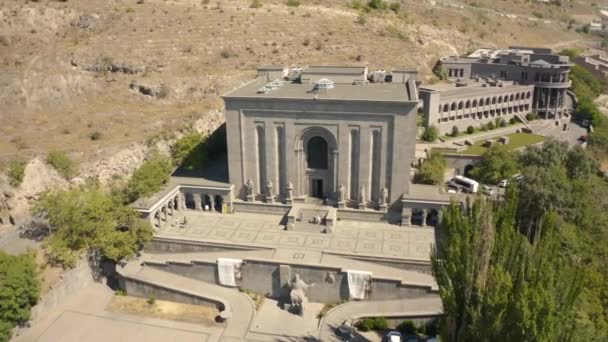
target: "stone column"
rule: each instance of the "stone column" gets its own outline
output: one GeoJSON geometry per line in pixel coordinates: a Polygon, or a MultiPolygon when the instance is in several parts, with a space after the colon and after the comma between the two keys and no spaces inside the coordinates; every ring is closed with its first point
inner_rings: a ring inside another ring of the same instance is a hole
{"type": "Polygon", "coordinates": [[[402,210],[402,223],[400,224],[407,226],[411,226],[412,210],[411,208],[407,207],[403,207],[402,210]]]}
{"type": "Polygon", "coordinates": [[[549,105],[550,95],[550,91],[549,89],[545,89],[545,119],[548,119],[549,115],[549,105]]]}
{"type": "Polygon", "coordinates": [[[332,183],[332,187],[328,193],[334,193],[337,191],[338,185],[337,186],[338,177],[339,173],[338,172],[339,165],[338,161],[339,155],[338,149],[337,148],[332,151],[332,162],[333,166],[332,183]]]}
{"type": "Polygon", "coordinates": [[[180,207],[185,210],[186,208],[187,210],[186,201],[186,196],[185,194],[180,192],[179,197],[180,203],[180,207]]]}
{"type": "Polygon", "coordinates": [[[428,215],[427,209],[421,209],[422,213],[422,226],[427,226],[427,213],[428,215]]]}
{"type": "Polygon", "coordinates": [[[202,210],[201,195],[195,192],[194,197],[195,210],[202,210]]]}
{"type": "Polygon", "coordinates": [[[168,203],[169,215],[172,216],[174,215],[174,205],[173,200],[170,200],[168,203]]]}
{"type": "Polygon", "coordinates": [[[163,219],[165,222],[165,224],[168,220],[168,209],[166,203],[162,208],[161,212],[163,213],[163,219]]]}

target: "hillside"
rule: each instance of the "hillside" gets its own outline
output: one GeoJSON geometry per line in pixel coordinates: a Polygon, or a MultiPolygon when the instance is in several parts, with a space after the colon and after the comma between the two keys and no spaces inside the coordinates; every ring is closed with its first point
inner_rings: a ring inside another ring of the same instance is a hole
{"type": "MultiPolygon", "coordinates": [[[[0,6],[0,152],[0,166],[15,157],[27,157],[53,150],[63,150],[80,163],[96,160],[134,142],[148,140],[191,124],[196,119],[205,118],[211,110],[223,108],[220,94],[252,78],[257,66],[265,64],[299,65],[314,64],[367,64],[372,68],[416,67],[425,78],[429,76],[431,67],[439,56],[461,53],[483,46],[529,45],[556,46],[580,40],[580,36],[560,21],[565,8],[543,5],[548,18],[556,17],[549,23],[509,17],[482,8],[494,3],[474,2],[459,4],[440,2],[403,2],[399,12],[375,10],[367,14],[350,7],[347,1],[301,1],[300,7],[289,7],[282,1],[262,0],[260,8],[251,8],[251,1],[137,0],[38,1],[4,0],[0,6]]],[[[511,4],[514,11],[529,13],[526,3],[536,8],[537,4],[519,1],[511,4]]],[[[584,14],[587,7],[576,10],[584,14]]]]}

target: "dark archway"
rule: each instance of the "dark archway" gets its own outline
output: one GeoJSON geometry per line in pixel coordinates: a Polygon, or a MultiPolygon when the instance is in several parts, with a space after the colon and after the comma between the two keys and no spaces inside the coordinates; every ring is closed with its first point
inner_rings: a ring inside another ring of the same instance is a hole
{"type": "Polygon", "coordinates": [[[307,148],[307,167],[310,169],[320,169],[324,170],[328,169],[328,146],[327,141],[323,138],[319,136],[315,136],[308,141],[307,148]]]}

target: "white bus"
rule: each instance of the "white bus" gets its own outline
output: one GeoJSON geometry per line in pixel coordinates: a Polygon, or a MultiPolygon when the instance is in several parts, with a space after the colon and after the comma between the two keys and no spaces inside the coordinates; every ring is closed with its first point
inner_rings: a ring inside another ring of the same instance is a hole
{"type": "Polygon", "coordinates": [[[477,192],[479,187],[479,183],[476,181],[472,179],[467,178],[463,176],[457,175],[448,183],[448,186],[456,188],[456,189],[464,191],[464,192],[475,193],[477,192]]]}

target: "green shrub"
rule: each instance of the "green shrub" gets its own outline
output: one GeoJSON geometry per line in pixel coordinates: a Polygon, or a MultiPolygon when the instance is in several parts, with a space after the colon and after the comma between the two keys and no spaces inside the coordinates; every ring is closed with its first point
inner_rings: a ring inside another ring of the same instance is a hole
{"type": "Polygon", "coordinates": [[[15,159],[9,163],[8,172],[9,184],[14,187],[18,187],[22,183],[24,176],[25,169],[27,162],[23,160],[19,159],[15,159]]]}
{"type": "Polygon", "coordinates": [[[152,296],[148,298],[147,301],[148,304],[152,305],[156,303],[156,298],[153,296],[152,296]]]}
{"type": "Polygon", "coordinates": [[[361,25],[365,25],[367,21],[367,16],[363,13],[358,14],[357,23],[361,25]]]}
{"type": "Polygon", "coordinates": [[[122,289],[121,290],[120,288],[115,290],[115,295],[118,296],[126,296],[126,291],[122,289]]]}
{"type": "Polygon", "coordinates": [[[494,122],[491,121],[487,123],[487,128],[488,130],[492,130],[496,128],[494,122]]]}
{"type": "Polygon", "coordinates": [[[366,332],[372,330],[386,330],[388,327],[388,320],[384,317],[369,317],[358,321],[354,326],[361,331],[366,332]]]}
{"type": "Polygon", "coordinates": [[[300,1],[298,0],[287,0],[286,5],[290,7],[298,7],[300,5],[300,1]]]}
{"type": "Polygon", "coordinates": [[[400,3],[398,2],[394,2],[390,4],[389,7],[393,12],[398,13],[400,9],[400,3]]]}
{"type": "Polygon", "coordinates": [[[538,114],[533,112],[529,112],[531,113],[527,113],[525,117],[527,121],[532,121],[537,119],[538,118],[538,114]]]}
{"type": "Polygon", "coordinates": [[[184,159],[190,155],[197,146],[202,143],[203,139],[203,135],[197,132],[193,132],[183,136],[179,139],[172,145],[170,150],[172,159],[174,164],[178,165],[184,161],[184,159]]]}
{"type": "Polygon", "coordinates": [[[102,138],[102,133],[98,131],[93,132],[90,136],[90,139],[94,141],[99,140],[102,138]]]}
{"type": "Polygon", "coordinates": [[[417,329],[413,321],[411,320],[406,320],[402,322],[395,328],[404,335],[412,335],[416,334],[417,329]]]}
{"type": "Polygon", "coordinates": [[[86,250],[97,251],[108,260],[117,261],[136,252],[142,244],[152,238],[152,231],[149,222],[140,219],[140,213],[125,205],[120,197],[105,193],[98,189],[72,189],[62,191],[50,192],[43,195],[33,209],[35,214],[44,214],[48,219],[49,225],[52,229],[52,234],[45,241],[45,246],[50,249],[50,260],[58,264],[69,267],[74,266],[80,253],[86,250]]]}
{"type": "Polygon", "coordinates": [[[125,191],[126,201],[133,202],[139,198],[148,196],[160,190],[162,186],[168,182],[170,177],[170,173],[173,169],[171,161],[166,157],[160,155],[156,155],[149,160],[143,163],[135,172],[127,184],[125,191]]]}
{"type": "Polygon", "coordinates": [[[387,4],[382,0],[370,0],[367,5],[369,8],[379,10],[383,10],[387,8],[387,4]]]}
{"type": "Polygon", "coordinates": [[[516,117],[513,117],[509,119],[509,124],[510,124],[512,125],[516,123],[518,121],[514,118],[516,117]]]}
{"type": "Polygon", "coordinates": [[[29,253],[16,256],[10,255],[0,250],[0,341],[9,341],[13,327],[20,323],[26,322],[30,317],[30,310],[37,302],[40,292],[40,282],[35,261],[35,254],[29,253]]]}
{"type": "Polygon", "coordinates": [[[475,132],[475,128],[472,126],[468,126],[466,131],[467,131],[468,134],[473,134],[475,132]]]}
{"type": "Polygon", "coordinates": [[[73,177],[74,173],[74,169],[73,162],[65,153],[57,151],[52,151],[47,156],[46,161],[49,165],[53,166],[62,177],[69,180],[73,177]]]}
{"type": "Polygon", "coordinates": [[[261,0],[253,0],[250,5],[250,8],[261,8],[262,6],[262,4],[261,0]]]}
{"type": "Polygon", "coordinates": [[[452,137],[457,137],[460,133],[459,128],[457,126],[453,126],[451,132],[452,137]]]}
{"type": "Polygon", "coordinates": [[[501,118],[498,123],[498,126],[502,127],[506,127],[507,125],[507,123],[505,119],[503,118],[501,118]]]}
{"type": "Polygon", "coordinates": [[[364,7],[363,3],[359,0],[354,0],[350,2],[350,7],[357,10],[362,9],[364,7]]]}
{"type": "Polygon", "coordinates": [[[446,161],[441,153],[432,151],[429,158],[426,159],[418,169],[414,177],[413,182],[419,184],[432,184],[434,185],[443,183],[446,169],[447,165],[446,161]]]}
{"type": "Polygon", "coordinates": [[[438,130],[435,126],[431,125],[431,126],[425,128],[425,129],[421,137],[422,141],[432,142],[436,141],[439,135],[439,131],[438,130]]]}

